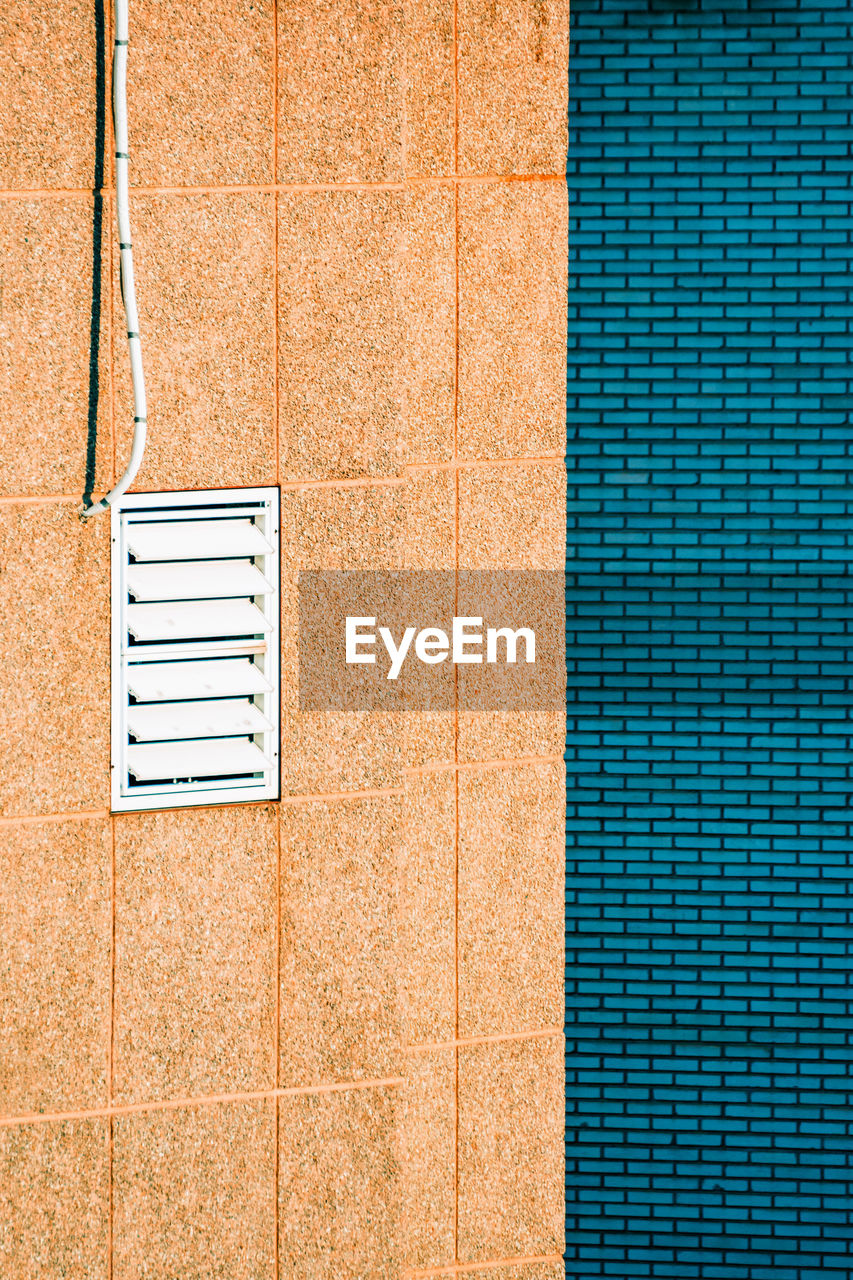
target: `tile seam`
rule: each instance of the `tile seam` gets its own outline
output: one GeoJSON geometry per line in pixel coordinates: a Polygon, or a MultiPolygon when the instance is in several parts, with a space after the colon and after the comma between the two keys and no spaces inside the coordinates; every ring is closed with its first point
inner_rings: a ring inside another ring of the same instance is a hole
{"type": "Polygon", "coordinates": [[[560,763],[564,763],[564,757],[556,753],[552,755],[500,758],[471,761],[445,761],[417,766],[404,766],[402,771],[406,776],[455,771],[463,772],[467,771],[476,772],[502,768],[527,767],[560,763]]]}
{"type": "MultiPolygon", "coordinates": [[[[115,820],[111,814],[110,819],[110,941],[108,1056],[107,1089],[108,1111],[112,1110],[114,1095],[115,1021],[116,928],[116,859],[115,820]]],[[[108,1118],[108,1221],[107,1225],[108,1243],[108,1280],[112,1278],[113,1270],[114,1196],[114,1127],[111,1113],[108,1118]]]]}
{"type": "MultiPolygon", "coordinates": [[[[460,1161],[459,1138],[459,1066],[460,1062],[459,1047],[459,850],[460,846],[459,823],[459,772],[455,769],[454,776],[454,1044],[454,1116],[453,1123],[455,1160],[454,1179],[454,1260],[458,1260],[459,1222],[459,1179],[460,1161]]],[[[458,750],[458,688],[454,747],[458,750]]]]}
{"type": "Polygon", "coordinates": [[[449,1041],[404,1046],[403,1052],[409,1055],[474,1046],[511,1043],[536,1039],[551,1039],[563,1037],[563,1027],[556,1026],[515,1032],[498,1033],[467,1037],[458,1037],[449,1041]]]}
{"type": "Polygon", "coordinates": [[[274,1077],[276,1084],[274,1101],[274,1174],[273,1178],[274,1264],[274,1280],[278,1280],[279,1270],[280,1220],[279,1206],[280,1198],[280,1037],[280,990],[281,986],[280,957],[281,944],[280,933],[281,905],[281,854],[280,813],[279,809],[277,825],[277,881],[275,947],[276,951],[275,968],[275,1023],[274,1050],[275,1062],[274,1077]]]}
{"type": "MultiPolygon", "coordinates": [[[[35,824],[115,818],[122,820],[128,820],[143,816],[147,811],[131,811],[114,815],[108,810],[97,810],[9,816],[0,818],[0,828],[35,824]]],[[[366,798],[402,796],[403,787],[382,788],[368,788],[350,791],[302,793],[284,797],[271,803],[295,805],[366,798]]],[[[215,804],[186,807],[176,806],[168,812],[207,812],[213,810],[256,808],[267,806],[272,802],[267,800],[251,802],[237,801],[226,804],[215,804]]]]}
{"type": "Polygon", "coordinates": [[[345,488],[378,487],[395,487],[404,484],[404,478],[400,475],[384,477],[360,477],[348,478],[284,479],[279,482],[282,490],[345,488]]]}
{"type": "Polygon", "coordinates": [[[408,34],[406,22],[406,8],[404,3],[401,7],[401,15],[402,37],[401,41],[402,55],[402,71],[400,91],[401,113],[400,156],[403,186],[408,186],[407,162],[408,158],[408,78],[409,74],[408,53],[408,34]]]}
{"type": "MultiPolygon", "coordinates": [[[[517,174],[454,174],[444,175],[409,175],[400,180],[374,183],[360,182],[272,183],[186,186],[130,185],[130,196],[172,196],[251,194],[280,194],[334,191],[405,191],[409,184],[425,186],[459,186],[483,184],[501,184],[551,182],[566,182],[565,173],[517,174]]],[[[0,189],[0,202],[7,202],[33,200],[94,199],[95,188],[80,187],[76,188],[38,188],[0,189]]],[[[114,196],[114,186],[110,185],[100,189],[102,195],[110,197],[114,196]]]]}
{"type": "Polygon", "coordinates": [[[340,800],[346,800],[377,797],[399,797],[404,795],[404,787],[380,788],[307,794],[290,797],[282,797],[279,803],[297,805],[340,800]]]}
{"type": "MultiPolygon", "coordinates": [[[[460,285],[460,220],[459,213],[460,191],[457,179],[459,164],[458,4],[458,0],[453,0],[452,23],[453,89],[453,180],[454,321],[453,428],[452,453],[452,469],[454,489],[454,614],[458,614],[460,550],[459,453],[460,285]]],[[[453,976],[454,1010],[454,1039],[459,1039],[459,776],[457,767],[453,772],[454,795],[454,912],[453,917],[454,939],[453,976]]],[[[453,1174],[453,1262],[459,1259],[459,1184],[460,1162],[459,1133],[459,1048],[454,1045],[453,1130],[454,1165],[453,1174]]],[[[454,666],[454,699],[453,754],[454,765],[459,766],[459,693],[458,668],[454,666]]]]}
{"type": "Polygon", "coordinates": [[[529,1255],[473,1262],[459,1262],[442,1267],[403,1271],[403,1280],[428,1280],[432,1277],[467,1274],[512,1266],[520,1266],[540,1263],[549,1264],[553,1263],[558,1264],[563,1261],[562,1254],[552,1254],[529,1255]]]}
{"type": "Polygon", "coordinates": [[[58,1112],[42,1112],[0,1117],[0,1129],[47,1123],[61,1123],[111,1118],[194,1107],[212,1106],[254,1101],[267,1101],[289,1097],[316,1096],[375,1088],[397,1087],[407,1083],[402,1075],[382,1078],[299,1086],[291,1086],[165,1099],[154,1099],[137,1103],[116,1104],[102,1108],[74,1109],[58,1112]]]}
{"type": "MultiPolygon", "coordinates": [[[[402,773],[406,776],[455,771],[464,772],[476,772],[496,769],[534,766],[562,763],[562,755],[555,754],[544,756],[497,758],[474,761],[443,761],[420,766],[403,766],[402,773]]],[[[0,828],[72,821],[87,821],[116,818],[128,820],[140,815],[132,813],[113,815],[108,809],[35,814],[0,816],[0,828]]],[[[298,805],[375,797],[394,797],[404,795],[404,787],[368,788],[349,791],[302,793],[282,797],[276,804],[298,805]]],[[[240,802],[224,805],[193,806],[192,812],[262,806],[268,804],[267,800],[252,803],[240,802]]],[[[187,809],[176,809],[175,812],[191,812],[187,809]]]]}
{"type": "MultiPolygon", "coordinates": [[[[115,188],[113,184],[112,192],[102,196],[109,222],[108,248],[108,295],[106,309],[109,366],[107,383],[110,451],[110,488],[114,486],[117,478],[118,432],[116,408],[115,363],[115,328],[113,311],[116,281],[115,262],[116,221],[115,188]]],[[[116,987],[116,836],[114,816],[109,812],[110,876],[110,949],[107,1101],[109,1110],[113,1107],[114,1093],[116,987]]],[[[115,1138],[112,1115],[107,1118],[107,1168],[108,1190],[107,1251],[107,1280],[113,1280],[115,1268],[114,1251],[115,1219],[115,1138]]],[[[115,153],[113,110],[106,110],[106,172],[101,175],[114,183],[115,153]]],[[[111,48],[115,34],[113,5],[105,4],[107,48],[111,48]]],[[[105,52],[105,91],[112,100],[113,59],[105,52]]],[[[97,469],[97,450],[95,460],[97,469]]]]}
{"type": "Polygon", "coordinates": [[[67,821],[85,821],[97,819],[107,819],[111,817],[109,810],[83,810],[69,813],[62,812],[39,815],[13,815],[0,818],[0,828],[23,825],[31,825],[43,823],[57,823],[67,821]]]}
{"type": "Polygon", "coordinates": [[[512,457],[499,457],[487,459],[470,459],[458,458],[445,462],[418,462],[406,464],[404,472],[425,470],[434,471],[459,471],[471,469],[486,469],[490,467],[523,466],[538,464],[560,465],[565,466],[565,455],[561,453],[512,457]]]}
{"type": "MultiPolygon", "coordinates": [[[[516,755],[484,760],[440,760],[436,763],[403,765],[402,772],[407,777],[428,773],[480,773],[493,769],[527,768],[542,764],[561,764],[563,757],[556,755],[516,755]]],[[[109,809],[78,809],[71,812],[10,814],[0,819],[0,828],[36,826],[41,823],[76,822],[93,822],[97,819],[116,818],[124,821],[139,817],[145,812],[112,814],[109,809]]],[[[283,796],[274,801],[274,805],[293,805],[322,804],[336,800],[368,800],[374,796],[403,796],[406,787],[362,787],[355,791],[309,791],[283,796]]],[[[270,804],[270,800],[240,801],[231,804],[205,805],[193,805],[191,809],[177,807],[169,813],[206,813],[210,810],[258,808],[270,804]]]]}
{"type": "MultiPolygon", "coordinates": [[[[297,491],[309,489],[344,489],[378,487],[399,487],[405,485],[407,473],[426,471],[443,471],[456,472],[464,470],[500,467],[543,465],[565,465],[564,456],[555,454],[513,458],[475,459],[456,459],[446,462],[419,462],[406,464],[399,475],[384,477],[369,477],[318,479],[302,478],[277,482],[283,491],[297,491]]],[[[0,506],[25,505],[44,505],[79,502],[79,494],[12,494],[0,496],[0,506]]],[[[155,493],[161,491],[133,486],[132,493],[155,493]]],[[[112,400],[112,360],[111,356],[110,392],[112,400]]],[[[113,474],[116,463],[114,448],[113,453],[113,474]]],[[[111,420],[115,422],[115,414],[111,408],[111,420]]],[[[115,433],[111,429],[111,436],[115,446],[115,433]]],[[[278,440],[278,422],[275,435],[278,440]]]]}
{"type": "MultiPolygon", "coordinates": [[[[279,355],[280,341],[279,320],[280,298],[279,269],[279,200],[277,192],[271,195],[273,224],[273,349],[275,473],[277,487],[281,481],[281,428],[279,355]]],[[[281,984],[281,866],[281,803],[275,805],[276,837],[276,887],[275,910],[274,1000],[273,1075],[276,1091],[280,1088],[281,984]]],[[[277,1091],[274,1104],[273,1211],[273,1280],[280,1280],[280,1099],[277,1091]]],[[[278,0],[272,0],[272,31],[273,43],[272,66],[272,175],[274,182],[278,176],[278,0]]]]}

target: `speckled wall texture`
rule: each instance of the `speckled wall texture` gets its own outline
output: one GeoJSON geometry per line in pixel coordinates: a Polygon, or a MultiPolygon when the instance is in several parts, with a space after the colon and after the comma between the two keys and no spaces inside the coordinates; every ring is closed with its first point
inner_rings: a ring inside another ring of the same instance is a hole
{"type": "Polygon", "coordinates": [[[131,0],[130,112],[134,237],[151,411],[141,489],[281,484],[283,517],[283,798],[280,804],[113,816],[109,812],[109,523],[77,521],[84,486],[101,492],[123,468],[129,445],[129,386],[114,246],[108,119],[97,98],[109,81],[110,18],[98,0],[8,0],[0,11],[0,878],[0,1274],[7,1280],[305,1280],[478,1275],[495,1280],[553,1280],[562,1275],[562,997],[563,721],[541,714],[507,726],[460,710],[392,723],[389,716],[300,713],[296,702],[294,579],[300,568],[563,568],[567,5],[561,0],[230,0],[131,0]]]}

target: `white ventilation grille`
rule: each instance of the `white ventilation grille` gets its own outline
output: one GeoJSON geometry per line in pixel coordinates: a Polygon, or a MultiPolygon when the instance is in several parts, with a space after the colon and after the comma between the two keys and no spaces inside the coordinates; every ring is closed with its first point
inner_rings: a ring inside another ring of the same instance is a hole
{"type": "Polygon", "coordinates": [[[279,773],[279,519],[277,489],[244,489],[126,496],[112,508],[112,805],[114,812],[277,798],[279,773]]]}

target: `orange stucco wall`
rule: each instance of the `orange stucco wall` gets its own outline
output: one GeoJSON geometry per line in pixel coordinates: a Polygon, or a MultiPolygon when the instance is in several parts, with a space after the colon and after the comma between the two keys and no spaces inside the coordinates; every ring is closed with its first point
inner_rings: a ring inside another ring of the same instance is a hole
{"type": "Polygon", "coordinates": [[[100,243],[95,243],[97,0],[7,0],[0,10],[0,1131],[0,1274],[7,1280],[382,1278],[466,1273],[498,1280],[552,1280],[562,1274],[562,1001],[563,717],[556,710],[509,717],[466,710],[405,716],[298,711],[294,581],[303,568],[563,568],[567,6],[559,0],[277,0],[131,0],[130,115],[132,217],[150,408],[149,444],[138,490],[281,484],[283,557],[283,798],[281,804],[109,815],[109,525],[77,520],[88,465],[98,495],[124,467],[130,438],[129,386],[107,160],[100,243]]]}

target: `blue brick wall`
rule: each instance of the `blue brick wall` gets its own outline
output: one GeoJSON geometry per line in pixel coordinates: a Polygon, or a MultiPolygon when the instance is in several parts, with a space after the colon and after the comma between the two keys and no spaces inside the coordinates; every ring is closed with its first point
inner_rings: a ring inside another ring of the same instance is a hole
{"type": "Polygon", "coordinates": [[[589,1280],[805,1280],[853,1275],[853,828],[851,824],[853,669],[851,346],[853,323],[853,7],[809,0],[573,0],[569,168],[571,275],[569,326],[567,981],[567,1276],[589,1280]]]}

